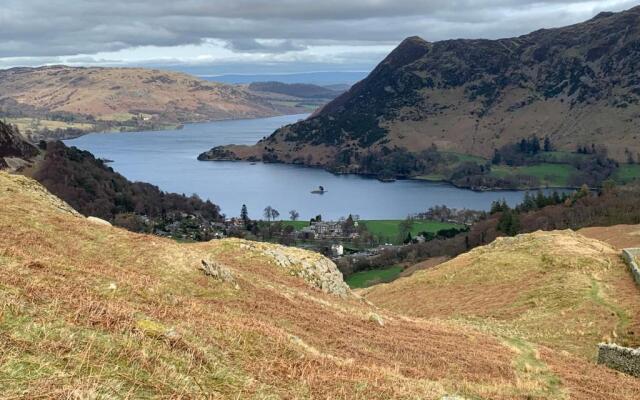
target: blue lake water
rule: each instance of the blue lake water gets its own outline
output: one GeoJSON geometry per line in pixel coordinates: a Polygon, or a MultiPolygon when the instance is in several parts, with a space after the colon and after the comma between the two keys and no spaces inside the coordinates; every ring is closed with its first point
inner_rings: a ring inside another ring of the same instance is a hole
{"type": "Polygon", "coordinates": [[[282,218],[287,218],[289,210],[298,210],[302,219],[308,219],[320,213],[325,219],[334,219],[353,213],[364,219],[392,219],[403,218],[410,214],[426,210],[431,206],[444,204],[450,207],[488,210],[493,200],[504,199],[513,206],[522,200],[524,191],[477,192],[456,188],[450,185],[409,180],[387,183],[354,175],[335,175],[323,170],[288,165],[239,162],[203,162],[196,159],[198,155],[214,146],[228,144],[252,144],[281,126],[302,119],[306,115],[292,115],[262,119],[226,121],[186,125],[182,130],[120,133],[95,133],[65,142],[69,145],[92,152],[96,157],[113,160],[110,166],[130,180],[149,182],[167,191],[190,195],[194,193],[219,205],[224,213],[230,216],[239,215],[242,204],[246,204],[252,218],[261,218],[264,207],[271,206],[279,211],[282,218]],[[321,184],[328,191],[321,195],[310,192],[321,184]]]}

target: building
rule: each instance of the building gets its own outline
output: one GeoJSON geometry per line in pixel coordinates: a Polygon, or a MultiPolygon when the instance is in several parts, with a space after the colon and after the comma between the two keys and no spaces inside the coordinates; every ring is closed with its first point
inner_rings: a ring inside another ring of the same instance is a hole
{"type": "Polygon", "coordinates": [[[333,244],[331,247],[331,253],[333,257],[340,257],[344,255],[344,249],[343,245],[339,244],[333,244]]]}

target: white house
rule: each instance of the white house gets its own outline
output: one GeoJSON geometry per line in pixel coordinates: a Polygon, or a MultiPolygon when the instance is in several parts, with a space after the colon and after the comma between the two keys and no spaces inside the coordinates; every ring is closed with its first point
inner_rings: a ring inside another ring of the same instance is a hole
{"type": "Polygon", "coordinates": [[[331,252],[334,257],[339,257],[344,255],[344,249],[343,245],[339,244],[333,244],[331,247],[331,252]]]}

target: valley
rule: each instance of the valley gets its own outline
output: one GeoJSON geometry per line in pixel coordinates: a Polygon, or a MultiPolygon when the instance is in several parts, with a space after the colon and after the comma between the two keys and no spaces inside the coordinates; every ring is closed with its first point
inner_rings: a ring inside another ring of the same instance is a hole
{"type": "Polygon", "coordinates": [[[640,63],[640,6],[624,1],[534,1],[458,2],[380,0],[355,2],[194,0],[190,2],[25,0],[2,4],[0,46],[0,400],[36,399],[101,400],[159,399],[458,400],[640,400],[640,63]]]}

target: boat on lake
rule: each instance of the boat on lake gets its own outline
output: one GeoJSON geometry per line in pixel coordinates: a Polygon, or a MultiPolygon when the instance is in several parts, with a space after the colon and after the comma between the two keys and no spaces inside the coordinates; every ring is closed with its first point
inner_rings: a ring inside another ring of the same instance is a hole
{"type": "Polygon", "coordinates": [[[312,194],[324,194],[326,191],[323,186],[320,186],[316,189],[311,191],[312,194]]]}

